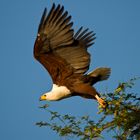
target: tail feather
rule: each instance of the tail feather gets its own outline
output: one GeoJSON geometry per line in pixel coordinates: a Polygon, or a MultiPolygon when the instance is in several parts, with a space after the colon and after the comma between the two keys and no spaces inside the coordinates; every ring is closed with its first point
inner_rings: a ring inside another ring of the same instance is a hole
{"type": "Polygon", "coordinates": [[[106,67],[101,67],[99,68],[98,68],[93,71],[89,73],[88,72],[88,76],[90,76],[90,82],[92,85],[96,83],[97,82],[101,81],[106,80],[109,78],[111,71],[111,69],[106,67]]]}

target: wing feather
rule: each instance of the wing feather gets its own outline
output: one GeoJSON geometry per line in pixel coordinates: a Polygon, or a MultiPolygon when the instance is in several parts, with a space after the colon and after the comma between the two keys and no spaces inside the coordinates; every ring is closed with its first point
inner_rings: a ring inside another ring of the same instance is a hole
{"type": "Polygon", "coordinates": [[[88,28],[84,30],[83,31],[83,27],[79,28],[79,30],[75,33],[74,37],[76,41],[77,40],[86,47],[88,47],[92,45],[93,44],[95,43],[93,41],[96,39],[95,34],[93,31],[88,32],[89,29],[88,28]]]}

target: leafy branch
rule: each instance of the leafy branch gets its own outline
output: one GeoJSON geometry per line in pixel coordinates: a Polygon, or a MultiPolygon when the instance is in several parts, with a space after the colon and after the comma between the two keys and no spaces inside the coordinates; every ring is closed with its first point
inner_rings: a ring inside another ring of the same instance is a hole
{"type": "Polygon", "coordinates": [[[117,140],[136,140],[140,139],[140,97],[137,97],[137,95],[128,91],[135,85],[135,81],[139,78],[134,78],[132,79],[131,79],[127,82],[119,83],[118,87],[111,93],[103,94],[104,97],[108,103],[108,108],[104,109],[99,106],[99,110],[98,115],[99,113],[101,118],[96,122],[88,116],[77,117],[69,115],[62,115],[57,112],[50,111],[48,108],[48,104],[41,107],[40,108],[45,110],[50,113],[51,117],[49,121],[45,122],[42,121],[35,124],[41,127],[41,126],[45,126],[49,127],[54,131],[55,131],[62,137],[74,137],[74,136],[79,138],[82,140],[90,140],[96,138],[103,138],[102,133],[103,131],[114,132],[114,136],[113,137],[117,140]]]}

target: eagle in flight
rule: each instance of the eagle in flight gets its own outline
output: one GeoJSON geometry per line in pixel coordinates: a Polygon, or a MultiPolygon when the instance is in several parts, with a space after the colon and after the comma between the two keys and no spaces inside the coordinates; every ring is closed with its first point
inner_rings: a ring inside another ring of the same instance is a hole
{"type": "Polygon", "coordinates": [[[44,11],[38,28],[38,32],[37,37],[35,41],[34,48],[34,56],[45,68],[49,73],[53,81],[53,85],[51,91],[43,94],[40,98],[40,100],[46,100],[55,101],[63,99],[74,96],[80,96],[89,99],[93,99],[97,100],[100,105],[104,108],[106,107],[106,102],[102,99],[97,91],[92,85],[100,81],[108,79],[110,75],[111,69],[104,67],[98,68],[91,72],[87,74],[86,73],[89,68],[90,62],[90,55],[87,50],[91,46],[94,44],[95,37],[95,33],[87,28],[88,29],[84,29],[81,26],[75,34],[72,28],[73,22],[71,22],[71,16],[69,16],[67,11],[65,11],[63,6],[59,5],[55,6],[55,4],[53,4],[51,9],[48,14],[46,7],[44,11]]]}

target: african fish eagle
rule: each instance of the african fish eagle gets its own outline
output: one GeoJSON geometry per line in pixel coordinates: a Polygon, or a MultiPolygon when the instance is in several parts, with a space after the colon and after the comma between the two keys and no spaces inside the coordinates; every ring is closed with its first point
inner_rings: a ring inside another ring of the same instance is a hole
{"type": "Polygon", "coordinates": [[[47,15],[47,9],[45,8],[38,28],[38,32],[36,40],[34,46],[34,56],[46,69],[49,73],[53,81],[53,85],[51,91],[43,94],[40,98],[40,100],[48,100],[55,101],[74,96],[80,96],[89,99],[96,99],[103,108],[106,107],[106,102],[101,98],[99,94],[96,90],[92,85],[99,81],[106,80],[110,75],[112,69],[105,67],[98,68],[91,72],[87,74],[85,74],[89,68],[90,60],[90,55],[87,50],[94,42],[95,38],[95,33],[87,28],[88,29],[84,29],[81,26],[75,34],[72,28],[73,22],[71,22],[71,16],[69,16],[67,11],[64,11],[64,6],[58,5],[53,4],[51,10],[47,15]]]}

